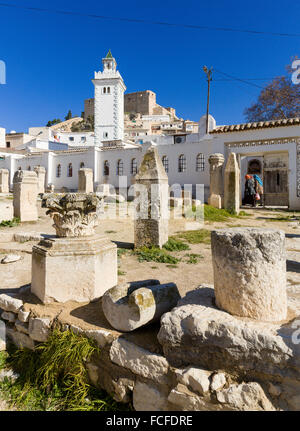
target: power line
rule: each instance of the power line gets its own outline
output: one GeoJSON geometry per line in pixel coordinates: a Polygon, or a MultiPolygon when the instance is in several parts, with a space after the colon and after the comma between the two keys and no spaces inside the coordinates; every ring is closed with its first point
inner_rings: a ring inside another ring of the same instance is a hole
{"type": "Polygon", "coordinates": [[[227,77],[228,78],[253,86],[262,89],[264,89],[265,88],[252,82],[247,81],[247,80],[235,77],[226,73],[220,71],[214,68],[214,71],[227,77]]]}
{"type": "Polygon", "coordinates": [[[199,25],[176,23],[155,21],[140,19],[129,18],[100,15],[89,13],[84,13],[72,11],[33,7],[16,5],[17,4],[11,4],[0,2],[0,7],[5,7],[10,8],[21,9],[29,11],[48,13],[66,15],[85,17],[96,19],[118,21],[135,23],[139,23],[172,27],[176,27],[200,30],[207,30],[220,31],[231,32],[244,33],[256,35],[264,35],[284,37],[300,37],[300,33],[292,33],[270,32],[254,30],[244,29],[240,29],[225,27],[219,27],[199,25]]]}

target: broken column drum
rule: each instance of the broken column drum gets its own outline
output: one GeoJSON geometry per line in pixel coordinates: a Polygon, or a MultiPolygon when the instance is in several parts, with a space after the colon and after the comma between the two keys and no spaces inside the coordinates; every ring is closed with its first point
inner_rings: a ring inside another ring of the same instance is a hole
{"type": "Polygon", "coordinates": [[[247,228],[233,228],[213,231],[211,235],[211,240],[216,306],[234,315],[265,321],[280,321],[285,319],[287,315],[286,270],[285,232],[269,229],[247,228]]]}
{"type": "Polygon", "coordinates": [[[219,153],[215,153],[209,157],[210,169],[210,196],[208,200],[208,204],[216,208],[221,209],[223,206],[224,195],[223,190],[223,172],[224,158],[223,154],[219,153]]]}
{"type": "Polygon", "coordinates": [[[78,192],[81,193],[91,193],[94,191],[93,180],[93,169],[87,168],[81,168],[78,172],[78,192]]]}

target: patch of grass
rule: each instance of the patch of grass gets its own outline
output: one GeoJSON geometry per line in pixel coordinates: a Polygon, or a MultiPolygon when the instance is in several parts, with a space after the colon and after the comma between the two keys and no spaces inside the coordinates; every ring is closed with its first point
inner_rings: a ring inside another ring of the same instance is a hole
{"type": "Polygon", "coordinates": [[[166,267],[173,269],[179,268],[177,267],[179,266],[172,264],[174,265],[170,264],[167,264],[166,267]]]}
{"type": "Polygon", "coordinates": [[[15,217],[11,220],[4,220],[0,223],[0,227],[14,227],[20,224],[20,219],[17,217],[15,217]]]}
{"type": "Polygon", "coordinates": [[[266,221],[272,221],[270,222],[278,221],[285,222],[300,221],[300,217],[291,216],[287,215],[288,216],[280,216],[268,218],[266,218],[266,221]]]}
{"type": "Polygon", "coordinates": [[[126,274],[126,272],[125,272],[120,269],[118,269],[118,276],[122,276],[126,274]]]}
{"type": "Polygon", "coordinates": [[[89,383],[87,370],[85,364],[93,354],[101,354],[94,341],[82,335],[75,334],[71,331],[62,331],[56,328],[51,334],[47,342],[37,346],[35,351],[25,349],[17,350],[6,359],[6,364],[20,375],[15,381],[5,379],[0,384],[0,388],[9,404],[21,410],[90,410],[107,411],[130,410],[129,405],[120,405],[104,392],[91,387],[89,383]]]}
{"type": "Polygon", "coordinates": [[[187,254],[184,256],[188,259],[184,262],[186,263],[191,264],[197,264],[199,260],[199,259],[203,259],[203,256],[199,254],[191,253],[192,254],[187,254]]]}
{"type": "Polygon", "coordinates": [[[105,231],[106,234],[117,233],[116,231],[112,230],[109,230],[105,231]]]}
{"type": "Polygon", "coordinates": [[[168,251],[176,251],[189,250],[190,248],[186,243],[181,240],[177,239],[174,237],[170,237],[167,242],[163,245],[163,248],[168,251]]]}
{"type": "Polygon", "coordinates": [[[185,214],[186,218],[194,218],[195,216],[200,217],[203,210],[204,216],[204,222],[220,222],[228,220],[230,218],[241,218],[249,215],[244,210],[240,211],[238,215],[235,211],[231,211],[223,209],[218,209],[210,205],[204,204],[204,210],[202,206],[192,206],[185,214]]]}
{"type": "MultiPolygon", "coordinates": [[[[151,269],[158,269],[158,267],[156,266],[151,266],[151,269]]],[[[167,264],[167,266],[168,266],[168,265],[167,264]]]]}
{"type": "Polygon", "coordinates": [[[148,262],[152,261],[160,263],[175,264],[177,264],[180,260],[180,259],[173,256],[168,253],[167,253],[165,249],[161,249],[153,246],[154,247],[147,248],[149,247],[143,247],[134,251],[133,253],[138,256],[138,261],[141,262],[147,261],[148,262]]]}
{"type": "Polygon", "coordinates": [[[210,244],[211,240],[211,234],[210,230],[205,229],[202,229],[198,230],[194,230],[179,232],[176,236],[176,237],[184,240],[190,244],[200,244],[198,243],[210,244]]]}

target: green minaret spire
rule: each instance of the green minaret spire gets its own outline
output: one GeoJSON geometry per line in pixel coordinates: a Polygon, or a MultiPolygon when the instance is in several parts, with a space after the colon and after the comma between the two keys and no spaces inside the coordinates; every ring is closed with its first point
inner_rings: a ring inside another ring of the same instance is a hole
{"type": "Polygon", "coordinates": [[[105,58],[113,58],[112,53],[111,55],[111,51],[110,48],[105,58]]]}

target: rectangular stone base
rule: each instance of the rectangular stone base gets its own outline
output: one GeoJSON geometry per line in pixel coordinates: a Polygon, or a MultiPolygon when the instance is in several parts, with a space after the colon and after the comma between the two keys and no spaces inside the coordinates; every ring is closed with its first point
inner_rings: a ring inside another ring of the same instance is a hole
{"type": "Polygon", "coordinates": [[[117,249],[116,245],[103,236],[97,235],[88,237],[68,238],[53,238],[42,240],[38,245],[33,247],[32,258],[32,275],[31,292],[37,296],[43,303],[58,302],[65,302],[71,300],[82,302],[88,302],[102,296],[105,291],[117,284],[117,249]]]}

